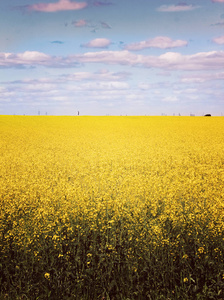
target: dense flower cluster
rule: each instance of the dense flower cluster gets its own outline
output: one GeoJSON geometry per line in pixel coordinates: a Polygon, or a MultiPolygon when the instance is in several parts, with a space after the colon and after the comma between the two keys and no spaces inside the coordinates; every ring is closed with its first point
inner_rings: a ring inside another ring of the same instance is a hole
{"type": "MultiPolygon", "coordinates": [[[[4,270],[1,281],[4,294],[12,284],[18,295],[25,288],[20,279],[25,263],[39,281],[44,280],[46,288],[57,293],[62,285],[66,286],[65,278],[70,282],[75,282],[73,289],[78,296],[84,293],[83,286],[95,284],[96,294],[92,298],[107,295],[114,299],[111,295],[128,295],[129,288],[122,290],[116,280],[116,273],[129,274],[126,282],[133,283],[130,293],[138,295],[150,293],[150,286],[171,297],[175,286],[179,285],[193,295],[198,291],[203,292],[204,285],[210,283],[210,278],[198,279],[201,275],[195,271],[199,265],[213,267],[217,281],[222,283],[224,270],[219,266],[223,265],[224,234],[224,118],[182,117],[36,117],[0,116],[0,123],[0,173],[0,247],[1,265],[4,270]],[[169,279],[159,275],[163,269],[169,279]],[[189,287],[192,282],[195,291],[189,287]],[[171,295],[162,288],[170,291],[171,295]]],[[[42,291],[32,283],[33,289],[32,300],[42,291]]]]}

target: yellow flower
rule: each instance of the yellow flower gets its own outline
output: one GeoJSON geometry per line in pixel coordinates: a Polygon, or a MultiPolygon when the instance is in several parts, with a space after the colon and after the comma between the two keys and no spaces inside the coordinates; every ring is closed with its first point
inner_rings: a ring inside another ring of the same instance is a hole
{"type": "Polygon", "coordinates": [[[187,283],[188,282],[188,278],[186,276],[183,280],[184,283],[187,283]]]}
{"type": "Polygon", "coordinates": [[[204,253],[204,247],[200,247],[199,249],[198,247],[198,251],[200,254],[204,253]]]}
{"type": "Polygon", "coordinates": [[[50,280],[50,273],[45,273],[44,276],[47,280],[50,280]]]}

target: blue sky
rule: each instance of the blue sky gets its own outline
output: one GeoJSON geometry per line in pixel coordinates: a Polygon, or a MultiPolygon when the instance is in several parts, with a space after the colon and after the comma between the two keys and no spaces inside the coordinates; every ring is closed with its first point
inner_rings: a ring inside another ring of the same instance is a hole
{"type": "Polygon", "coordinates": [[[81,1],[65,0],[1,0],[0,5],[0,114],[18,114],[35,115],[39,114],[58,115],[77,115],[78,110],[83,115],[179,115],[201,115],[208,113],[219,116],[224,114],[224,0],[196,0],[182,2],[165,0],[85,0],[81,1]]]}

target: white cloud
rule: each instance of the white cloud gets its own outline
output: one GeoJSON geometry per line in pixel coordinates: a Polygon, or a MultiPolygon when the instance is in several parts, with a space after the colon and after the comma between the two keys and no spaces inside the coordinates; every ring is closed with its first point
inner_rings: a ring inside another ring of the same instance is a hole
{"type": "Polygon", "coordinates": [[[50,56],[43,53],[42,53],[35,51],[26,51],[26,52],[19,54],[18,55],[18,60],[23,61],[29,63],[41,62],[45,62],[49,60],[50,56]]]}
{"type": "Polygon", "coordinates": [[[140,55],[136,55],[126,50],[122,51],[109,51],[91,52],[87,52],[83,54],[73,55],[70,56],[69,59],[84,63],[86,62],[99,63],[117,64],[126,65],[136,65],[140,63],[140,60],[142,60],[142,56],[140,55]]]}
{"type": "Polygon", "coordinates": [[[164,36],[158,36],[158,37],[144,41],[133,43],[125,46],[125,49],[128,50],[141,50],[147,48],[159,48],[164,49],[180,47],[186,46],[188,43],[187,41],[181,40],[172,40],[171,38],[164,36]]]}
{"type": "Polygon", "coordinates": [[[114,64],[136,66],[140,66],[148,68],[152,67],[157,68],[169,70],[209,70],[222,69],[224,62],[224,51],[218,51],[204,52],[198,53],[191,55],[183,55],[179,53],[175,52],[168,52],[162,55],[158,56],[138,55],[125,50],[122,51],[111,51],[89,52],[79,55],[70,56],[70,60],[75,62],[84,63],[97,63],[114,64]]]}
{"type": "Polygon", "coordinates": [[[127,74],[119,73],[112,73],[106,70],[101,70],[95,73],[85,72],[79,72],[67,75],[62,75],[52,79],[43,78],[37,79],[28,79],[4,82],[5,87],[0,87],[0,100],[17,102],[19,98],[25,104],[29,98],[29,102],[35,103],[33,102],[41,103],[43,98],[49,102],[53,101],[62,101],[66,99],[71,102],[74,97],[74,92],[79,97],[85,96],[86,101],[89,99],[94,99],[99,100],[100,98],[104,99],[115,98],[124,97],[130,89],[130,87],[128,83],[124,81],[119,81],[124,79],[127,74]]]}
{"type": "MultiPolygon", "coordinates": [[[[112,107],[116,108],[115,113],[130,113],[135,114],[138,112],[142,114],[152,113],[152,106],[157,104],[169,109],[170,105],[174,110],[174,105],[204,100],[210,97],[218,99],[222,99],[223,95],[223,87],[219,87],[213,84],[198,85],[196,86],[187,81],[181,84],[178,77],[176,82],[172,76],[172,81],[160,82],[150,82],[150,78],[141,79],[133,84],[126,81],[128,74],[124,72],[117,73],[111,72],[106,69],[103,69],[97,72],[77,72],[69,74],[64,74],[47,78],[31,79],[27,79],[14,81],[2,82],[0,89],[0,110],[10,103],[11,109],[17,105],[23,109],[34,107],[32,113],[43,112],[53,113],[52,108],[57,107],[57,114],[70,114],[77,113],[78,109],[81,113],[89,114],[98,112],[102,110],[105,114],[113,111],[103,110],[103,107],[112,107]],[[130,109],[133,104],[133,110],[130,109]]],[[[202,75],[207,73],[192,72],[188,72],[185,78],[202,75]]],[[[162,111],[168,113],[178,113],[179,111],[156,110],[159,115],[162,111]]],[[[224,72],[213,72],[215,76],[224,77],[224,72]]],[[[20,109],[22,114],[27,112],[20,109]]]]}
{"type": "Polygon", "coordinates": [[[107,48],[111,43],[112,42],[108,39],[104,38],[97,38],[95,39],[94,39],[85,44],[81,45],[84,47],[89,48],[107,48]]]}
{"type": "Polygon", "coordinates": [[[103,51],[93,52],[87,52],[83,54],[77,54],[64,57],[47,55],[43,53],[27,51],[27,52],[17,54],[9,53],[0,53],[0,67],[5,68],[16,68],[21,66],[25,67],[34,66],[42,66],[60,68],[70,68],[81,64],[82,63],[97,63],[122,65],[139,66],[147,68],[157,68],[165,70],[214,70],[223,69],[224,61],[224,51],[220,51],[202,52],[190,55],[185,55],[175,52],[168,52],[159,56],[141,55],[132,53],[126,50],[120,51],[103,51]]]}
{"type": "MultiPolygon", "coordinates": [[[[159,67],[164,69],[175,70],[211,70],[219,69],[223,68],[221,67],[224,63],[224,51],[212,51],[210,52],[202,52],[191,55],[183,55],[179,53],[173,52],[168,52],[160,56],[155,60],[154,67],[159,67]]],[[[154,65],[152,64],[150,60],[150,65],[154,65]]]]}
{"type": "Polygon", "coordinates": [[[9,53],[0,53],[0,67],[14,67],[22,65],[43,65],[48,64],[49,61],[51,61],[52,57],[43,53],[34,51],[28,51],[21,53],[17,54],[9,53]]]}

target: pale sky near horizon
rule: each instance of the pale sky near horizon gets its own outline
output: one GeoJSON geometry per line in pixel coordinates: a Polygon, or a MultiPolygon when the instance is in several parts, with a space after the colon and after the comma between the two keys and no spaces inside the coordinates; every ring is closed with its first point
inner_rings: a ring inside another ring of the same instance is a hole
{"type": "Polygon", "coordinates": [[[179,115],[202,115],[208,113],[219,116],[224,114],[224,0],[196,0],[180,2],[171,0],[85,0],[81,1],[65,0],[0,0],[0,114],[18,114],[35,115],[39,114],[58,115],[77,115],[78,110],[83,115],[179,115]]]}

